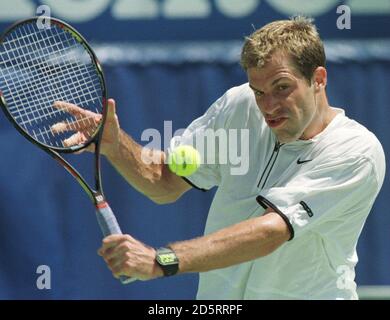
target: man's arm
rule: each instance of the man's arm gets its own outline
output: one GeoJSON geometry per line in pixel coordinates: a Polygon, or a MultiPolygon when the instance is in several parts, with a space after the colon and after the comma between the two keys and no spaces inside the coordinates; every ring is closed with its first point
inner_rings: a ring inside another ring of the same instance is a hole
{"type": "Polygon", "coordinates": [[[244,262],[265,256],[271,253],[284,243],[290,239],[290,233],[286,224],[282,218],[276,213],[272,212],[262,216],[246,220],[203,237],[187,241],[179,242],[169,245],[177,255],[179,260],[179,272],[202,272],[227,267],[244,262]]]}
{"type": "Polygon", "coordinates": [[[192,187],[181,178],[171,172],[165,162],[165,152],[158,150],[148,150],[137,143],[122,130],[119,133],[117,149],[113,152],[106,154],[107,159],[126,180],[130,184],[136,189],[148,197],[155,202],[161,204],[173,202],[177,200],[183,194],[192,187]]]}
{"type": "MultiPolygon", "coordinates": [[[[115,101],[109,98],[108,105],[107,115],[101,142],[101,153],[106,156],[109,161],[126,180],[132,186],[155,202],[162,204],[176,201],[180,196],[192,187],[182,179],[171,172],[168,167],[164,162],[165,158],[165,152],[158,150],[148,150],[137,143],[126,134],[120,127],[115,108],[115,101]]],[[[84,115],[85,112],[89,112],[73,104],[61,101],[56,101],[54,107],[70,113],[76,116],[84,115]]],[[[75,145],[85,141],[89,137],[88,130],[84,132],[82,127],[81,129],[63,142],[65,146],[75,145]]],[[[75,126],[60,123],[55,126],[63,131],[73,131],[75,126]]],[[[101,119],[101,115],[94,114],[96,122],[101,119]]],[[[92,152],[94,145],[90,145],[86,150],[92,152]]]]}
{"type": "MultiPolygon", "coordinates": [[[[252,260],[269,254],[290,239],[290,232],[285,221],[276,213],[268,209],[265,215],[244,221],[202,237],[186,241],[177,242],[170,245],[178,257],[179,261],[179,272],[202,272],[226,267],[252,260]]],[[[113,235],[105,238],[99,252],[103,257],[114,276],[125,275],[144,280],[152,279],[164,275],[155,260],[156,250],[127,235],[113,235]]]]}

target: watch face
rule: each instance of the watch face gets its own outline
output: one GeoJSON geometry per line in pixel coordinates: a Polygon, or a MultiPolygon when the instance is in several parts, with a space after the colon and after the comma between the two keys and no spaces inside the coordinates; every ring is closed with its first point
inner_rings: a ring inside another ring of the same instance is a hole
{"type": "Polygon", "coordinates": [[[177,259],[175,254],[173,253],[162,253],[157,256],[160,263],[164,265],[172,264],[177,263],[177,259]]]}
{"type": "Polygon", "coordinates": [[[178,271],[178,266],[179,262],[177,257],[175,253],[169,248],[161,248],[157,250],[156,259],[157,262],[161,267],[165,276],[170,276],[175,275],[178,271]]]}

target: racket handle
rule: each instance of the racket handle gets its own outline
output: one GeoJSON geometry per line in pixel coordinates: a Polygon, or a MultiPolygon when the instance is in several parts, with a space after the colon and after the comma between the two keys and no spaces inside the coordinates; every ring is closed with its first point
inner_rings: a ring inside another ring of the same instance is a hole
{"type": "MultiPolygon", "coordinates": [[[[117,221],[110,207],[107,202],[99,204],[96,208],[96,213],[97,219],[104,237],[114,234],[122,234],[121,230],[117,221]]],[[[132,282],[137,279],[125,276],[120,276],[119,278],[122,284],[127,284],[132,282]]]]}

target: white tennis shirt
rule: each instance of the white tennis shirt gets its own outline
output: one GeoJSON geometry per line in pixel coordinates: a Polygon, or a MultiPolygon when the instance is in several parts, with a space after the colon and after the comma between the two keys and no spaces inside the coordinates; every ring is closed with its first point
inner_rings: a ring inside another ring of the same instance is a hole
{"type": "MultiPolygon", "coordinates": [[[[233,164],[203,164],[197,172],[188,178],[193,185],[204,190],[218,186],[206,223],[205,235],[247,219],[262,215],[266,207],[273,206],[285,220],[293,234],[292,239],[267,256],[229,267],[201,273],[197,299],[357,299],[354,268],[357,262],[356,245],[365,221],[384,180],[385,168],[384,152],[376,136],[357,122],[346,117],[342,109],[335,109],[338,114],[324,131],[309,140],[301,140],[279,145],[275,136],[267,125],[255,102],[254,95],[247,83],[231,89],[215,102],[203,116],[192,122],[181,137],[173,138],[171,146],[182,144],[195,144],[194,137],[209,129],[249,129],[249,150],[241,155],[249,161],[247,174],[232,175],[233,164]]],[[[217,163],[223,147],[221,142],[214,151],[217,163]]],[[[199,150],[205,160],[205,150],[199,150]]],[[[242,147],[242,141],[237,148],[242,147]]]]}

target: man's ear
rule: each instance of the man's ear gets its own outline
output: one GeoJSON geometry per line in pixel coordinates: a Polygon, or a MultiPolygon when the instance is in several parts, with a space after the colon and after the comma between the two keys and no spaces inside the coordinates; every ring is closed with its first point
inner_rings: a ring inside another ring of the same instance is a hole
{"type": "Polygon", "coordinates": [[[314,82],[315,91],[317,92],[319,91],[326,86],[327,82],[327,72],[325,68],[323,67],[317,67],[314,71],[312,81],[313,84],[314,82]]]}

